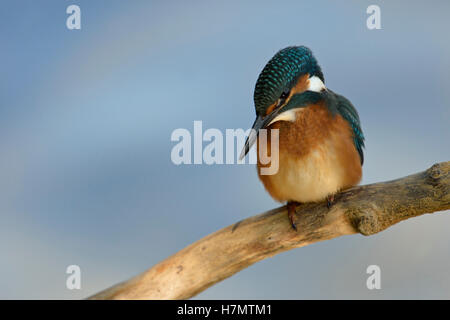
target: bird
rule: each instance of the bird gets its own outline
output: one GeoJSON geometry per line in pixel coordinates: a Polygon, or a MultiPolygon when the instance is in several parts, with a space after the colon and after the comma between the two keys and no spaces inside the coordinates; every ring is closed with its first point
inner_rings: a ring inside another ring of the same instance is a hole
{"type": "Polygon", "coordinates": [[[269,60],[257,78],[253,97],[256,114],[256,118],[242,150],[240,159],[244,158],[252,146],[257,142],[257,163],[258,175],[266,190],[276,201],[287,204],[288,218],[293,229],[297,230],[295,219],[296,207],[301,203],[326,201],[329,210],[334,203],[334,197],[337,193],[358,184],[362,177],[362,167],[364,160],[365,139],[357,110],[349,100],[326,87],[323,72],[311,50],[305,46],[290,46],[279,51],[269,60]],[[261,174],[261,169],[271,164],[263,164],[260,154],[270,154],[271,138],[270,132],[278,128],[278,157],[272,157],[271,161],[278,161],[275,167],[279,169],[273,174],[261,174]],[[261,129],[267,129],[266,143],[261,143],[258,138],[261,129]]]}

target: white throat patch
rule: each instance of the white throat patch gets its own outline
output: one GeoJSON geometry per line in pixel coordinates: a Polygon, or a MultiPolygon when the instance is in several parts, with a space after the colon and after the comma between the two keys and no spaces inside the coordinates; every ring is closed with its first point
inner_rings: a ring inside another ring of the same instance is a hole
{"type": "Polygon", "coordinates": [[[324,84],[320,78],[316,76],[312,76],[314,77],[309,78],[309,82],[308,91],[319,92],[327,88],[325,86],[324,84]]]}
{"type": "Polygon", "coordinates": [[[269,124],[270,125],[278,121],[289,121],[294,122],[296,118],[296,112],[305,108],[295,108],[284,112],[275,117],[269,124]]]}

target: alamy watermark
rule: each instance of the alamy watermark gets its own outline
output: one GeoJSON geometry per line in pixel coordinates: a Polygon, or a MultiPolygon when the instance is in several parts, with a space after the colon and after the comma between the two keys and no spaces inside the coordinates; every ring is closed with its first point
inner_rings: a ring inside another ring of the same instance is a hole
{"type": "Polygon", "coordinates": [[[70,15],[66,18],[66,27],[70,30],[80,30],[81,28],[81,10],[79,6],[77,5],[69,5],[66,10],[66,13],[70,15]]]}
{"type": "Polygon", "coordinates": [[[381,270],[379,266],[377,265],[369,265],[366,270],[366,273],[371,275],[367,278],[366,285],[369,290],[377,289],[381,289],[381,270]]]}
{"type": "Polygon", "coordinates": [[[369,30],[380,29],[381,29],[381,10],[379,6],[377,5],[371,5],[367,7],[366,12],[369,16],[366,21],[366,25],[369,30]]]}
{"type": "MultiPolygon", "coordinates": [[[[258,160],[255,152],[250,151],[248,157],[248,162],[245,161],[245,156],[241,161],[239,158],[240,152],[245,146],[247,137],[251,135],[251,128],[245,131],[242,129],[226,129],[224,133],[220,130],[215,128],[209,128],[203,132],[203,125],[202,121],[194,121],[193,126],[193,135],[188,129],[182,128],[175,129],[171,135],[171,141],[176,142],[171,151],[171,160],[175,165],[188,164],[205,164],[209,165],[218,164],[257,164],[258,160]]],[[[279,129],[260,129],[257,138],[259,156],[260,170],[260,175],[272,175],[278,173],[279,155],[279,129]],[[270,141],[268,138],[268,130],[270,133],[270,141]]]]}
{"type": "Polygon", "coordinates": [[[77,265],[69,265],[66,269],[66,273],[70,275],[66,278],[66,288],[70,290],[79,289],[77,290],[81,289],[81,268],[77,265]]]}

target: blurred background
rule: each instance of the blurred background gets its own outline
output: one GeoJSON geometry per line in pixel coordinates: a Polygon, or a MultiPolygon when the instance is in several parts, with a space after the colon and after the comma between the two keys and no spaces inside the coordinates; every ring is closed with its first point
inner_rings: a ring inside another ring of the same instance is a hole
{"type": "MultiPolygon", "coordinates": [[[[311,48],[322,67],[328,87],[350,99],[359,111],[366,140],[363,184],[397,178],[423,170],[438,162],[450,160],[450,44],[448,40],[450,1],[436,1],[431,5],[425,1],[172,1],[60,1],[3,0],[0,12],[0,299],[80,299],[133,276],[204,236],[242,219],[278,206],[263,189],[253,165],[174,165],[169,156],[175,143],[169,139],[174,129],[185,128],[193,132],[193,120],[202,120],[204,129],[248,128],[254,120],[253,91],[256,79],[265,64],[279,49],[291,45],[305,45],[311,48]],[[81,290],[67,290],[65,269],[72,264],[80,265],[82,274],[81,290]],[[367,7],[375,3],[381,7],[381,31],[366,28],[367,7]],[[81,7],[81,30],[68,30],[66,9],[71,3],[81,7]]],[[[201,299],[311,299],[450,298],[450,214],[443,212],[408,220],[372,237],[357,235],[343,237],[286,252],[256,264],[198,295],[201,299]],[[366,269],[371,263],[381,267],[381,290],[368,290],[366,269]]]]}

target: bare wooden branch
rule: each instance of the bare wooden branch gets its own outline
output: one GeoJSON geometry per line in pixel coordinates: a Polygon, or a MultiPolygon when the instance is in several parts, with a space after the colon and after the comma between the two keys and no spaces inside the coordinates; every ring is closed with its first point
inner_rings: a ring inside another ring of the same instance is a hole
{"type": "Polygon", "coordinates": [[[336,195],[336,204],[329,210],[324,203],[310,203],[300,205],[297,209],[297,233],[292,229],[288,221],[285,206],[246,219],[220,230],[201,239],[137,276],[94,295],[89,299],[186,299],[191,297],[220,281],[259,261],[284,251],[344,235],[359,233],[366,235],[375,234],[403,220],[420,215],[450,209],[450,161],[434,165],[426,171],[391,181],[356,187],[336,195]]]}

